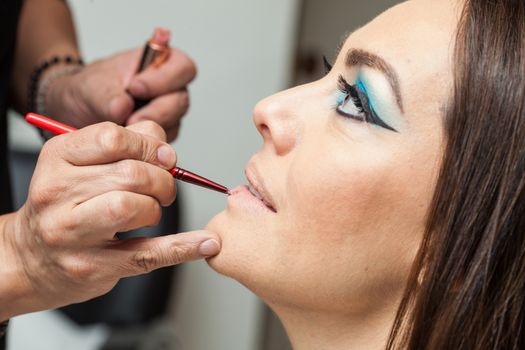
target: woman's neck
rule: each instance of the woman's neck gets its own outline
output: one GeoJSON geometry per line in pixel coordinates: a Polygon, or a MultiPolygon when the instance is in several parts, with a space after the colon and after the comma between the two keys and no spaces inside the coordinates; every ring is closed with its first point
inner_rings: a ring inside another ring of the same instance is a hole
{"type": "Polygon", "coordinates": [[[300,310],[296,308],[280,307],[272,307],[282,321],[294,350],[322,349],[327,350],[380,349],[384,349],[395,317],[396,307],[386,307],[377,312],[365,314],[338,314],[331,312],[323,312],[300,310]]]}

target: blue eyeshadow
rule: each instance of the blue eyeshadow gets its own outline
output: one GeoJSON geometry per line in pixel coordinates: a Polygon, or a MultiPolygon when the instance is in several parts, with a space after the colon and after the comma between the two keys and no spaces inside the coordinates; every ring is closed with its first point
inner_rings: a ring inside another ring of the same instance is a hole
{"type": "Polygon", "coordinates": [[[366,87],[364,83],[361,78],[358,78],[356,82],[356,87],[367,96],[369,105],[369,108],[375,112],[376,112],[373,101],[369,93],[368,92],[366,87]]]}

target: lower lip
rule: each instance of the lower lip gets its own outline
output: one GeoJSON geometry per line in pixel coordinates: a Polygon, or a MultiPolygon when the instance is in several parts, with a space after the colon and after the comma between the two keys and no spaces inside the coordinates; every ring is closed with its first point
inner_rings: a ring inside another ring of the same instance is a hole
{"type": "Polygon", "coordinates": [[[243,185],[235,188],[230,191],[231,194],[228,199],[229,204],[240,204],[244,208],[256,210],[260,212],[270,213],[274,214],[276,213],[269,208],[259,199],[252,194],[247,186],[243,185]]]}

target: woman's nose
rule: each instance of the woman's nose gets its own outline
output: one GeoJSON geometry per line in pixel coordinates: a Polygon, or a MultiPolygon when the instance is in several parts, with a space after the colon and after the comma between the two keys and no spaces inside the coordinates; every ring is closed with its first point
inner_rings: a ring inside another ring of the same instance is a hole
{"type": "Polygon", "coordinates": [[[296,143],[299,133],[298,126],[298,120],[293,114],[293,108],[290,107],[289,99],[286,95],[286,91],[269,97],[259,102],[254,108],[253,117],[255,125],[262,137],[266,146],[272,146],[278,155],[285,155],[293,149],[296,143]]]}

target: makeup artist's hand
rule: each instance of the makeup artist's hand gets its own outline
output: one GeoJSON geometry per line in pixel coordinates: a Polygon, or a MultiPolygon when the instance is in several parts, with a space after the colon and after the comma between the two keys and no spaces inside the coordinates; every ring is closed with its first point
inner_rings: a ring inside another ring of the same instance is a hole
{"type": "Polygon", "coordinates": [[[17,271],[21,292],[10,302],[11,312],[8,316],[79,302],[101,295],[111,290],[120,278],[145,273],[158,268],[218,254],[220,244],[218,236],[212,232],[197,231],[154,238],[134,238],[118,240],[115,233],[158,224],[162,207],[172,203],[176,195],[175,181],[166,169],[174,168],[177,154],[166,142],[164,131],[155,123],[147,121],[126,128],[107,122],[95,125],[67,134],[52,138],[43,147],[31,182],[27,203],[7,221],[0,246],[0,260],[7,271],[17,271]]]}
{"type": "Polygon", "coordinates": [[[168,141],[175,139],[179,130],[181,119],[189,107],[189,95],[186,87],[194,78],[196,74],[196,68],[192,60],[178,49],[172,49],[169,59],[157,68],[149,68],[139,74],[135,75],[143,49],[136,49],[109,57],[89,64],[76,74],[58,79],[51,85],[47,94],[46,103],[48,114],[61,121],[78,128],[91,124],[104,121],[112,121],[120,125],[129,125],[145,120],[152,120],[162,126],[166,132],[168,141]],[[141,99],[151,99],[150,103],[133,113],[134,104],[132,96],[141,99]]]}

